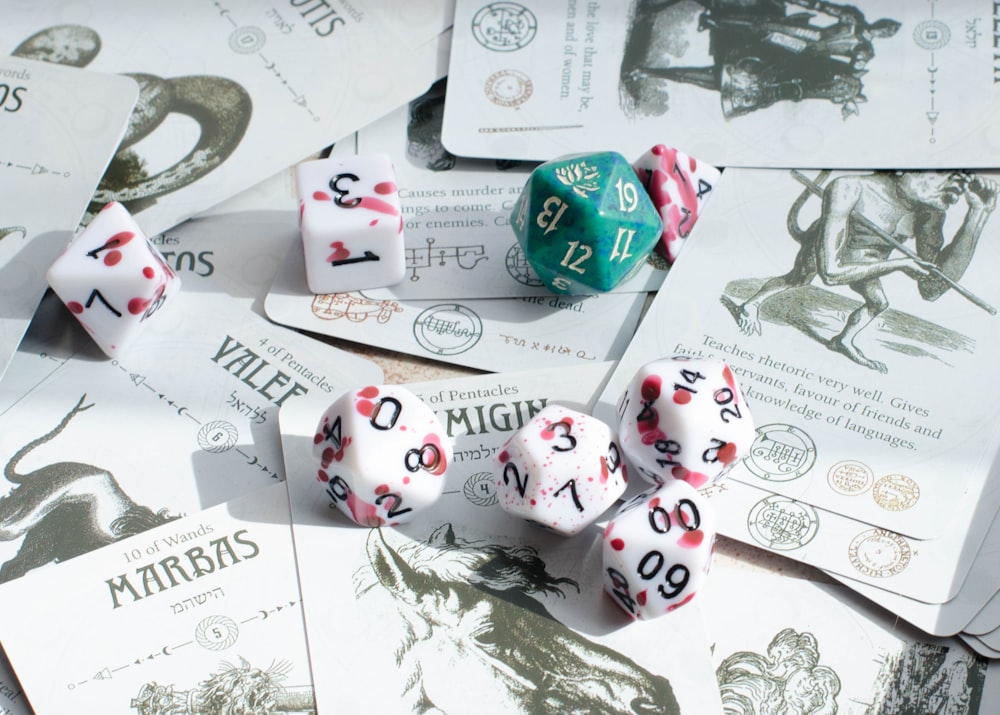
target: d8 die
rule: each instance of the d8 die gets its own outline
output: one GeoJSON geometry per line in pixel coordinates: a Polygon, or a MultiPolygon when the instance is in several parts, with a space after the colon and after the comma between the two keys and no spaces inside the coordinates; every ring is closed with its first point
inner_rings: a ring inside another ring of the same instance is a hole
{"type": "Polygon", "coordinates": [[[152,244],[126,209],[117,201],[106,205],[53,263],[47,273],[48,283],[105,354],[111,357],[119,355],[140,332],[147,322],[180,287],[180,279],[152,244]]]}
{"type": "Polygon", "coordinates": [[[325,411],[316,429],[313,453],[318,467],[316,475],[332,504],[355,523],[364,526],[396,525],[409,521],[421,510],[434,503],[441,495],[452,456],[451,442],[442,424],[421,399],[403,387],[391,386],[369,386],[345,393],[325,411]]]}
{"type": "Polygon", "coordinates": [[[634,162],[632,166],[660,215],[663,225],[661,238],[655,249],[672,264],[700,216],[704,206],[712,195],[714,187],[721,177],[721,172],[710,164],[702,162],[671,147],[661,144],[655,146],[634,162]]]}
{"type": "Polygon", "coordinates": [[[406,272],[402,214],[392,163],[388,156],[376,154],[362,156],[322,159],[297,164],[296,175],[307,286],[315,294],[326,294],[391,285],[400,281],[406,272]]]}
{"type": "Polygon", "coordinates": [[[608,523],[604,533],[602,546],[604,587],[616,603],[635,619],[648,619],[658,617],[685,605],[694,597],[711,565],[716,529],[716,516],[708,501],[687,483],[675,480],[644,492],[625,504],[608,523]]]}
{"type": "Polygon", "coordinates": [[[611,428],[596,418],[559,405],[548,405],[510,438],[494,459],[498,499],[501,507],[511,514],[565,535],[575,534],[597,519],[626,489],[627,473],[616,438],[611,428]]]}
{"type": "Polygon", "coordinates": [[[730,367],[722,360],[675,357],[655,361],[640,367],[618,402],[619,434],[623,451],[640,474],[650,482],[659,483],[675,478],[687,481],[696,488],[720,479],[747,453],[755,438],[753,419],[742,392],[730,367]]]}
{"type": "Polygon", "coordinates": [[[550,290],[566,295],[610,291],[640,267],[659,239],[662,227],[659,215],[628,162],[616,151],[568,156],[542,164],[533,171],[513,208],[511,223],[527,261],[550,290]]]}

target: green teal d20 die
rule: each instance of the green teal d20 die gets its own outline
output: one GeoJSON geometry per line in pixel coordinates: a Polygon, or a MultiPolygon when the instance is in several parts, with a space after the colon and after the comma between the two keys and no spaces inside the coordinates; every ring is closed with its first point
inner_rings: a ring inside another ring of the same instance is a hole
{"type": "Polygon", "coordinates": [[[533,171],[512,210],[511,223],[527,261],[550,290],[563,294],[586,294],[610,291],[637,270],[657,243],[663,227],[659,213],[642,186],[634,170],[622,155],[615,151],[565,156],[542,164],[533,171]]]}

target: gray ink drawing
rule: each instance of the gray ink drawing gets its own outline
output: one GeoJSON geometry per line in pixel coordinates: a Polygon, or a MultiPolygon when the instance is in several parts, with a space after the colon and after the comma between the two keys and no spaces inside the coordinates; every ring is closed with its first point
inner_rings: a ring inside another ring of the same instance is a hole
{"type": "Polygon", "coordinates": [[[552,575],[534,548],[460,539],[449,524],[442,524],[424,541],[410,541],[397,547],[389,543],[383,530],[373,530],[366,541],[369,564],[355,572],[356,594],[362,601],[375,591],[391,596],[404,625],[395,657],[403,682],[403,707],[415,713],[447,713],[450,691],[477,692],[498,711],[528,713],[681,713],[669,680],[642,668],[626,656],[587,639],[556,620],[538,596],[565,597],[566,588],[579,588],[573,579],[552,575]]]}
{"type": "MultiPolygon", "coordinates": [[[[85,219],[85,223],[109,201],[120,201],[132,214],[154,205],[158,198],[191,184],[220,166],[235,150],[242,140],[251,118],[253,101],[241,85],[224,77],[201,75],[165,79],[146,73],[125,73],[139,84],[140,94],[124,137],[96,192],[85,219]],[[198,124],[200,132],[195,145],[174,164],[153,175],[146,170],[145,162],[133,148],[136,143],[151,134],[172,113],[188,116],[198,124]]],[[[41,30],[19,44],[11,54],[20,57],[84,68],[101,50],[100,36],[92,29],[74,25],[58,25],[41,30]]]]}
{"type": "Polygon", "coordinates": [[[27,229],[23,226],[8,226],[4,227],[0,227],[0,240],[1,240],[8,236],[19,233],[21,238],[25,238],[27,234],[27,229]]]}
{"type": "Polygon", "coordinates": [[[789,628],[778,632],[768,645],[766,654],[749,651],[738,651],[725,658],[716,669],[724,711],[728,715],[835,715],[838,711],[837,696],[841,688],[841,682],[835,670],[821,664],[817,639],[809,632],[799,632],[789,628]]]}
{"type": "Polygon", "coordinates": [[[928,713],[939,715],[977,715],[980,711],[988,664],[985,658],[971,654],[959,648],[923,643],[910,643],[898,653],[883,658],[874,688],[873,699],[865,711],[865,715],[912,715],[928,713]]]}
{"type": "MultiPolygon", "coordinates": [[[[415,161],[421,163],[422,167],[435,172],[452,170],[459,160],[443,146],[441,138],[447,77],[434,83],[426,93],[409,104],[407,130],[407,155],[415,161]]],[[[494,164],[497,170],[506,170],[519,166],[522,162],[515,160],[495,160],[494,164]]],[[[477,160],[462,159],[463,163],[471,163],[477,160]]]]}
{"type": "Polygon", "coordinates": [[[0,566],[0,583],[17,578],[35,568],[53,562],[61,562],[142,532],[177,518],[163,509],[155,512],[147,507],[136,504],[122,489],[113,475],[100,467],[78,462],[58,462],[45,465],[26,473],[18,473],[18,464],[31,452],[55,438],[64,431],[75,416],[93,407],[94,403],[84,404],[85,394],[53,430],[25,445],[10,458],[4,469],[4,476],[14,487],[0,499],[0,541],[12,541],[23,537],[17,554],[0,566]]]}
{"type": "Polygon", "coordinates": [[[142,686],[138,695],[131,700],[131,707],[141,715],[243,715],[316,714],[314,691],[311,685],[290,687],[281,685],[291,667],[288,663],[274,663],[266,670],[254,667],[241,656],[239,665],[223,663],[220,669],[191,690],[175,690],[175,685],[160,685],[155,682],[148,682],[142,686]]]}
{"type": "Polygon", "coordinates": [[[816,99],[839,105],[843,119],[859,113],[859,104],[866,102],[862,78],[875,55],[875,39],[895,36],[901,23],[887,17],[870,22],[855,5],[815,0],[637,0],[621,67],[621,82],[626,108],[641,114],[661,114],[669,108],[669,83],[684,83],[719,93],[723,116],[728,120],[783,102],[816,99]],[[683,64],[689,41],[685,36],[696,17],[696,32],[708,32],[712,64],[688,66],[683,64]]]}
{"type": "Polygon", "coordinates": [[[762,318],[767,310],[771,320],[792,325],[824,345],[859,364],[885,374],[888,370],[886,363],[866,355],[856,343],[861,332],[880,319],[878,327],[891,333],[884,343],[899,351],[925,355],[931,346],[940,350],[969,349],[974,343],[966,337],[908,314],[890,310],[881,277],[899,271],[914,279],[921,298],[932,302],[950,290],[992,315],[995,309],[959,282],[971,262],[987,222],[996,207],[999,185],[988,178],[963,172],[880,172],[864,175],[843,175],[823,186],[830,172],[821,172],[814,181],[794,170],[792,176],[805,187],[788,212],[787,229],[799,247],[790,271],[756,283],[748,296],[748,281],[732,281],[721,298],[746,336],[762,333],[762,318]],[[830,294],[820,300],[846,316],[831,336],[821,313],[825,307],[805,300],[816,292],[803,291],[818,276],[827,287],[847,287],[861,298],[861,303],[830,294]],[[823,203],[820,216],[805,229],[799,227],[798,214],[809,197],[819,197],[823,203]],[[944,233],[946,213],[964,200],[966,213],[955,235],[946,243],[944,233]]]}

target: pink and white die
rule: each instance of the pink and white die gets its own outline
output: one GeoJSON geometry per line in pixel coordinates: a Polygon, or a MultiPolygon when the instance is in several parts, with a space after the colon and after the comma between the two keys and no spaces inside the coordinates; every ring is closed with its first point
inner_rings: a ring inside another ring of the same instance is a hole
{"type": "Polygon", "coordinates": [[[622,506],[605,528],[602,547],[604,588],[616,603],[633,618],[645,620],[666,614],[688,603],[695,596],[711,566],[717,529],[715,511],[705,498],[686,482],[674,480],[640,494],[622,506]]]}
{"type": "Polygon", "coordinates": [[[619,436],[623,450],[629,461],[648,482],[659,483],[680,478],[698,488],[720,479],[747,454],[755,439],[756,433],[750,409],[732,370],[724,361],[708,358],[671,357],[651,362],[641,367],[626,388],[618,402],[619,436]]]}
{"type": "Polygon", "coordinates": [[[123,205],[116,201],[106,205],[53,263],[47,273],[47,280],[53,290],[91,336],[104,353],[110,357],[118,356],[140,332],[147,322],[181,286],[178,276],[152,244],[123,205]]]}
{"type": "Polygon", "coordinates": [[[407,522],[441,496],[453,454],[451,442],[444,427],[430,408],[417,395],[398,385],[365,386],[348,392],[333,402],[321,417],[315,432],[313,454],[317,466],[316,475],[331,504],[357,524],[364,526],[398,525],[407,522]]]}
{"type": "Polygon", "coordinates": [[[686,239],[695,225],[721,176],[721,172],[710,164],[698,160],[674,148],[661,144],[655,146],[631,164],[661,217],[663,228],[661,239],[655,249],[671,263],[675,261],[686,239]]]}
{"type": "Polygon", "coordinates": [[[405,257],[402,213],[392,162],[387,155],[375,154],[305,161],[295,166],[307,286],[315,294],[328,294],[391,285],[400,281],[405,274],[405,257]]]}
{"type": "Polygon", "coordinates": [[[508,440],[494,459],[498,503],[508,513],[565,535],[578,533],[601,516],[625,490],[627,483],[627,470],[615,435],[610,427],[596,418],[560,405],[547,405],[508,440]]]}

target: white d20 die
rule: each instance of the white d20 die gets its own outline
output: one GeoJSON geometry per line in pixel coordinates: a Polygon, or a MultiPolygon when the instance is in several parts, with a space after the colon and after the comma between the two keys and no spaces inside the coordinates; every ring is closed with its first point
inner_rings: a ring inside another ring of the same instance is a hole
{"type": "Polygon", "coordinates": [[[494,467],[499,505],[508,513],[565,535],[575,535],[599,518],[623,493],[627,484],[627,472],[616,437],[611,427],[591,416],[559,405],[547,405],[509,439],[494,459],[494,467]]]}

